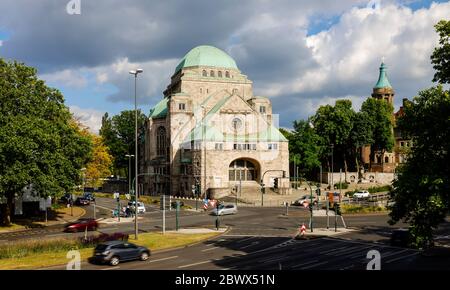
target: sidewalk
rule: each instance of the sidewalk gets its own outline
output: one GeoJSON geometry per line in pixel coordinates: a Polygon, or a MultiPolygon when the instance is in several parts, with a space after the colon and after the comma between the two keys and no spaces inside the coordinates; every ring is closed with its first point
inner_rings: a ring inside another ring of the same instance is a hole
{"type": "MultiPolygon", "coordinates": [[[[308,228],[304,234],[303,238],[307,239],[310,238],[322,237],[326,236],[327,237],[336,236],[344,234],[351,232],[355,232],[359,230],[347,228],[337,228],[337,231],[335,231],[334,227],[330,227],[329,229],[325,228],[314,228],[312,233],[308,228]]],[[[301,239],[302,237],[298,234],[295,238],[301,239]]]]}
{"type": "MultiPolygon", "coordinates": [[[[134,222],[134,218],[132,217],[120,217],[120,222],[117,217],[113,218],[107,218],[103,219],[101,218],[97,220],[98,222],[102,224],[102,223],[107,224],[115,224],[130,223],[134,222]]],[[[144,218],[142,217],[138,217],[138,220],[142,220],[144,218]]]]}
{"type": "Polygon", "coordinates": [[[223,233],[228,230],[226,229],[228,228],[219,228],[219,230],[214,229],[202,228],[182,228],[177,231],[173,230],[169,231],[166,231],[166,233],[188,234],[198,234],[217,233],[223,233]]]}

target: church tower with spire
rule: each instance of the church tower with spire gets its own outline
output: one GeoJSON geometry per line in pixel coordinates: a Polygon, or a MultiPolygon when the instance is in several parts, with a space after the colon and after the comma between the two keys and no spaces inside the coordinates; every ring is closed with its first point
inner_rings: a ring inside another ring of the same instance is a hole
{"type": "Polygon", "coordinates": [[[373,89],[372,97],[375,98],[385,100],[391,104],[392,106],[393,104],[393,100],[395,93],[387,77],[387,67],[383,61],[379,69],[380,70],[379,75],[378,81],[377,82],[373,89]]]}

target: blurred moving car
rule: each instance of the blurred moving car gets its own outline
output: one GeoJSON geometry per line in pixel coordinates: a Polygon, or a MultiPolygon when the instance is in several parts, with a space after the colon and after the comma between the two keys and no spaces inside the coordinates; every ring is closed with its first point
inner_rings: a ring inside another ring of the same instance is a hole
{"type": "Polygon", "coordinates": [[[222,215],[237,214],[238,210],[237,211],[237,207],[235,204],[231,204],[223,205],[225,204],[220,204],[219,206],[214,208],[212,212],[213,215],[222,215]]]}
{"type": "Polygon", "coordinates": [[[107,263],[113,266],[117,266],[120,262],[124,261],[137,260],[145,261],[149,259],[151,252],[148,248],[142,246],[138,246],[134,244],[128,242],[120,241],[109,241],[100,244],[95,247],[94,251],[94,255],[90,259],[91,262],[107,263]]]}
{"type": "Polygon", "coordinates": [[[368,191],[364,190],[361,190],[353,194],[353,198],[368,198],[370,197],[370,193],[368,191]]]}
{"type": "MultiPolygon", "coordinates": [[[[300,198],[292,202],[291,205],[296,206],[301,206],[305,203],[310,203],[311,199],[310,195],[305,195],[300,198]]],[[[317,205],[318,200],[316,199],[318,198],[313,196],[313,205],[317,205]]]]}
{"type": "MultiPolygon", "coordinates": [[[[146,211],[146,210],[145,206],[143,202],[139,202],[138,200],[137,205],[137,211],[138,215],[140,213],[145,213],[146,211]]],[[[129,203],[128,201],[128,205],[134,213],[135,209],[134,211],[135,205],[135,201],[130,201],[129,203]]]]}
{"type": "Polygon", "coordinates": [[[77,205],[83,206],[88,205],[90,204],[90,200],[84,197],[78,197],[75,202],[76,206],[77,205]]]}
{"type": "Polygon", "coordinates": [[[84,196],[83,197],[88,200],[92,202],[93,200],[95,203],[95,197],[93,193],[91,192],[84,192],[84,196]]]}
{"type": "Polygon", "coordinates": [[[93,231],[97,230],[98,226],[98,224],[96,220],[94,219],[81,219],[76,222],[71,223],[66,225],[64,231],[67,232],[72,232],[85,231],[87,227],[88,232],[89,231],[93,231]]]}

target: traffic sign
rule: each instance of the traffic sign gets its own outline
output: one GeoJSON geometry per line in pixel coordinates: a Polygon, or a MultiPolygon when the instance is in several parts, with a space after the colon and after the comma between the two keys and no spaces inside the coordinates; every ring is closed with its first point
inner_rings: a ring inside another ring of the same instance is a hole
{"type": "Polygon", "coordinates": [[[300,234],[303,236],[305,234],[306,230],[306,227],[303,223],[302,225],[299,229],[300,234]]]}
{"type": "Polygon", "coordinates": [[[210,200],[209,203],[211,207],[215,207],[217,202],[216,200],[210,200]]]}

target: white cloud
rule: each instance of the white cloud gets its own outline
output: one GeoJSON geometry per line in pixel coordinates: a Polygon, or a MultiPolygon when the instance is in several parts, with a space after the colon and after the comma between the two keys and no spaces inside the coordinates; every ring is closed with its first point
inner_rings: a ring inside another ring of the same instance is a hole
{"type": "Polygon", "coordinates": [[[101,127],[102,116],[103,116],[105,112],[97,111],[99,110],[81,108],[77,106],[70,106],[69,108],[72,113],[73,113],[74,117],[78,120],[84,125],[88,127],[91,132],[95,134],[99,134],[99,131],[101,127]]]}
{"type": "Polygon", "coordinates": [[[83,88],[88,85],[88,81],[87,77],[83,75],[82,70],[64,69],[66,70],[58,71],[53,73],[41,75],[41,78],[54,85],[70,87],[71,88],[83,88]]]}

